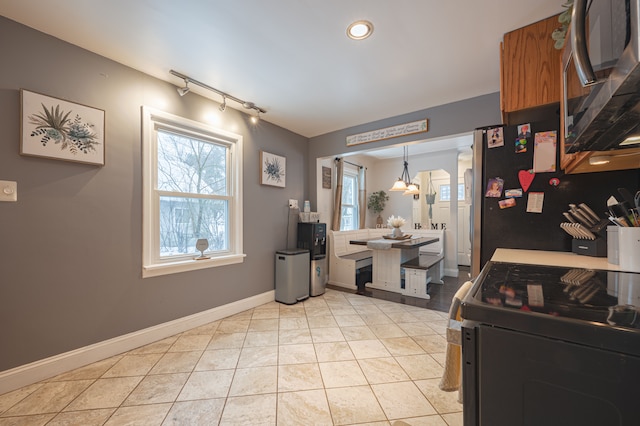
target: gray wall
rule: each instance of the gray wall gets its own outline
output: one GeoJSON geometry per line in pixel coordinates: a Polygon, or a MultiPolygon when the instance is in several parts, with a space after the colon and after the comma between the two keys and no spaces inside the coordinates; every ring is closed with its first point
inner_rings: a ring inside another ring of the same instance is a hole
{"type": "Polygon", "coordinates": [[[141,278],[142,183],[141,178],[141,106],[146,105],[201,122],[204,112],[217,109],[217,104],[194,94],[179,97],[174,86],[6,19],[0,16],[0,130],[0,180],[18,181],[18,203],[0,203],[0,371],[269,291],[274,288],[274,251],[286,246],[288,199],[305,200],[308,139],[268,123],[268,112],[256,128],[249,123],[247,115],[228,108],[219,128],[244,135],[244,250],[247,256],[242,264],[145,279],[141,278]],[[20,88],[103,109],[106,113],[106,165],[102,167],[20,155],[20,88]],[[287,156],[286,189],[259,185],[259,150],[287,156]]]}
{"type": "Polygon", "coordinates": [[[498,92],[402,115],[341,130],[311,138],[309,146],[309,169],[306,174],[309,181],[309,195],[313,201],[317,199],[316,159],[377,148],[420,140],[435,139],[469,132],[476,128],[501,123],[499,99],[498,92]],[[346,136],[384,128],[396,125],[420,120],[428,118],[428,132],[346,147],[346,136]]]}

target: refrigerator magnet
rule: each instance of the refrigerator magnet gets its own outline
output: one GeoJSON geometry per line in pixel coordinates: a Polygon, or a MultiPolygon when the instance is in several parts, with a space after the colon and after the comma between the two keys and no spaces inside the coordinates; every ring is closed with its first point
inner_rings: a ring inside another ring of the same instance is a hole
{"type": "Polygon", "coordinates": [[[493,148],[501,146],[504,146],[503,127],[498,127],[487,130],[487,144],[488,148],[493,148]]]}
{"type": "Polygon", "coordinates": [[[515,153],[525,153],[527,152],[527,148],[526,143],[527,145],[527,140],[523,138],[517,138],[515,141],[515,153]]]}
{"type": "Polygon", "coordinates": [[[529,122],[525,124],[520,125],[517,127],[518,131],[518,139],[522,139],[529,140],[531,137],[531,127],[529,122]]]}
{"type": "Polygon", "coordinates": [[[529,188],[535,177],[535,173],[531,169],[529,170],[520,170],[518,173],[518,178],[522,188],[524,192],[527,192],[529,188]]]}
{"type": "Polygon", "coordinates": [[[499,202],[498,202],[500,209],[503,209],[513,207],[516,205],[516,201],[515,198],[505,198],[507,199],[499,200],[499,202]]]}
{"type": "Polygon", "coordinates": [[[527,206],[526,211],[529,213],[542,213],[543,207],[544,193],[540,192],[532,192],[528,194],[527,206]]]}
{"type": "Polygon", "coordinates": [[[533,171],[537,173],[552,172],[556,171],[557,131],[548,131],[546,132],[539,132],[535,134],[534,147],[533,171]]]}
{"type": "Polygon", "coordinates": [[[511,189],[505,190],[505,197],[508,198],[518,198],[522,197],[523,193],[522,189],[520,188],[516,188],[518,189],[511,189]]]}
{"type": "Polygon", "coordinates": [[[485,195],[485,197],[493,198],[497,198],[501,197],[504,183],[504,180],[498,177],[489,179],[487,186],[487,189],[485,195]]]}

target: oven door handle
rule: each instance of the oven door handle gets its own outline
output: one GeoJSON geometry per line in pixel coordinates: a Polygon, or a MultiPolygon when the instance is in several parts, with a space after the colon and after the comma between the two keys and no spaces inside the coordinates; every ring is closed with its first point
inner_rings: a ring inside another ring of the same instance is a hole
{"type": "Polygon", "coordinates": [[[576,70],[580,81],[583,87],[598,83],[588,54],[586,31],[586,18],[587,0],[575,0],[572,11],[571,26],[571,43],[573,56],[576,70]]]}

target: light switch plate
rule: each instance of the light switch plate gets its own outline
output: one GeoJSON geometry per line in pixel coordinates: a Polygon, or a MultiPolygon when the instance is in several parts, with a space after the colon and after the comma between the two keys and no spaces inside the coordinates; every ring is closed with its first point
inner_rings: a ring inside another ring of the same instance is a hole
{"type": "Polygon", "coordinates": [[[13,181],[0,181],[0,201],[11,202],[17,202],[17,182],[13,181]]]}

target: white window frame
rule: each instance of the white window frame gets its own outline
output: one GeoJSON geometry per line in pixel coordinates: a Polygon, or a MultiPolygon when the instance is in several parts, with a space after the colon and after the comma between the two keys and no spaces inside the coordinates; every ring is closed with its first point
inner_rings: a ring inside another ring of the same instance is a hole
{"type": "Polygon", "coordinates": [[[215,128],[209,125],[143,106],[142,110],[143,180],[143,263],[142,274],[144,278],[208,268],[241,263],[247,255],[243,253],[243,218],[242,149],[243,139],[241,135],[215,128]],[[227,166],[227,176],[229,189],[228,208],[229,249],[222,253],[206,253],[212,258],[201,260],[194,260],[198,256],[186,255],[179,258],[165,259],[160,258],[159,238],[160,196],[157,186],[157,134],[159,129],[203,140],[209,140],[226,145],[229,150],[229,156],[227,166]]]}
{"type": "MultiPolygon", "coordinates": [[[[458,197],[458,201],[461,201],[465,199],[464,194],[464,183],[458,183],[457,192],[458,197]]],[[[444,199],[442,197],[443,192],[441,187],[445,187],[449,188],[451,184],[443,184],[439,186],[440,190],[439,192],[440,194],[439,201],[444,202],[450,202],[452,198],[444,199]]],[[[450,194],[450,189],[449,192],[450,194]]]]}
{"type": "MultiPolygon", "coordinates": [[[[354,224],[355,228],[353,229],[355,230],[359,229],[359,223],[356,222],[359,220],[359,210],[361,207],[359,204],[359,199],[358,195],[359,189],[359,176],[358,171],[351,168],[345,167],[343,171],[343,189],[344,187],[344,177],[352,177],[355,182],[355,190],[354,192],[355,204],[347,204],[346,206],[350,206],[354,208],[355,212],[354,219],[355,223],[354,224]]],[[[345,230],[343,227],[343,216],[341,210],[340,215],[340,231],[345,230]]],[[[345,207],[345,205],[341,203],[341,208],[345,207]]]]}

